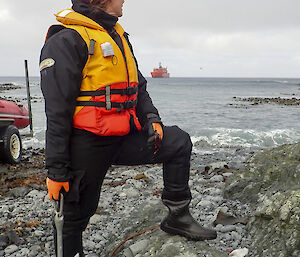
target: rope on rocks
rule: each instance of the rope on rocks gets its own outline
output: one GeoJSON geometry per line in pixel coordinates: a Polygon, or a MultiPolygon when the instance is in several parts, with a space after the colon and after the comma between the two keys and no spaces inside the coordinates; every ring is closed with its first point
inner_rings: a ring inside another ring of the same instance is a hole
{"type": "Polygon", "coordinates": [[[114,257],[113,256],[122,245],[129,240],[137,236],[145,233],[154,231],[156,229],[161,225],[159,224],[149,229],[142,232],[140,232],[129,237],[122,241],[113,251],[110,256],[110,257],[114,257]]]}

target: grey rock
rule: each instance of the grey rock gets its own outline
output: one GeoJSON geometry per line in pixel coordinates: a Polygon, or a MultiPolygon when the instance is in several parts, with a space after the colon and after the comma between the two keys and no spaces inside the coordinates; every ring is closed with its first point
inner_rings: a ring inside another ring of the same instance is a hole
{"type": "Polygon", "coordinates": [[[44,235],[44,232],[40,230],[35,230],[34,233],[36,236],[40,237],[44,235]]]}
{"type": "Polygon", "coordinates": [[[94,214],[90,219],[90,224],[97,224],[101,222],[101,218],[102,219],[100,215],[96,214],[94,214]]]}
{"type": "Polygon", "coordinates": [[[132,252],[130,248],[126,248],[124,251],[124,257],[135,257],[135,256],[132,252]]]}
{"type": "Polygon", "coordinates": [[[39,198],[41,199],[45,197],[46,193],[43,191],[33,190],[29,192],[26,196],[27,197],[35,198],[39,198]]]}
{"type": "Polygon", "coordinates": [[[5,254],[11,254],[17,251],[18,250],[18,246],[14,245],[10,245],[4,249],[5,254]]]}
{"type": "Polygon", "coordinates": [[[10,190],[8,195],[14,197],[23,197],[28,194],[28,191],[29,193],[31,189],[27,187],[17,187],[15,188],[14,188],[10,190]]]}
{"type": "Polygon", "coordinates": [[[31,251],[27,248],[21,248],[23,249],[19,249],[21,250],[17,252],[21,255],[19,256],[27,256],[30,252],[31,251]]]}
{"type": "Polygon", "coordinates": [[[234,231],[236,230],[236,226],[232,225],[223,226],[221,225],[217,225],[216,228],[216,230],[220,232],[225,233],[229,232],[234,231]]]}
{"type": "Polygon", "coordinates": [[[224,177],[221,175],[216,175],[210,178],[211,183],[212,182],[223,182],[224,181],[224,177]]]}
{"type": "Polygon", "coordinates": [[[249,221],[247,228],[252,239],[249,248],[249,256],[262,256],[278,257],[276,256],[286,257],[297,256],[300,248],[300,209],[299,205],[300,199],[300,143],[290,145],[285,145],[255,154],[247,163],[246,169],[236,174],[229,178],[229,185],[226,189],[225,194],[227,198],[238,200],[249,204],[255,214],[249,221]]]}
{"type": "Polygon", "coordinates": [[[137,242],[129,247],[130,249],[134,256],[135,255],[136,255],[142,251],[148,246],[149,242],[149,240],[141,240],[137,242]]]}
{"type": "Polygon", "coordinates": [[[241,249],[237,249],[233,251],[228,255],[231,257],[243,257],[247,255],[249,251],[247,248],[243,248],[241,249]]]}
{"type": "Polygon", "coordinates": [[[8,236],[4,235],[0,235],[0,249],[3,249],[9,245],[9,240],[8,236]]]}

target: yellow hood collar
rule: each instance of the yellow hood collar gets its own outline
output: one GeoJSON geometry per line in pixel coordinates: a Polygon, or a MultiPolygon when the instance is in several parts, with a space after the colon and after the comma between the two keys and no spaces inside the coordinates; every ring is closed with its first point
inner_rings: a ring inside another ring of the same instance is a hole
{"type": "Polygon", "coordinates": [[[55,14],[56,18],[56,20],[66,25],[79,25],[87,27],[94,29],[101,30],[105,31],[99,24],[87,17],[81,14],[76,12],[72,9],[67,9],[65,10],[58,12],[60,13],[55,14]]]}

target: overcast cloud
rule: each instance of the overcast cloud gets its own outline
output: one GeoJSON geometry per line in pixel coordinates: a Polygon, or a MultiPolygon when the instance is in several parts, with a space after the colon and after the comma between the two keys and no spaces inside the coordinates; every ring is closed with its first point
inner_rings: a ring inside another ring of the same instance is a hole
{"type": "MultiPolygon", "coordinates": [[[[140,69],[146,76],[150,76],[150,72],[159,62],[168,67],[171,76],[190,77],[300,77],[300,17],[299,13],[300,7],[300,0],[190,0],[186,1],[178,0],[125,0],[124,15],[120,20],[121,24],[129,34],[138,60],[140,69]]],[[[0,0],[0,29],[2,33],[0,43],[0,76],[24,76],[24,59],[28,59],[30,76],[38,76],[39,55],[48,27],[56,22],[53,14],[71,6],[71,0],[0,0]]]]}

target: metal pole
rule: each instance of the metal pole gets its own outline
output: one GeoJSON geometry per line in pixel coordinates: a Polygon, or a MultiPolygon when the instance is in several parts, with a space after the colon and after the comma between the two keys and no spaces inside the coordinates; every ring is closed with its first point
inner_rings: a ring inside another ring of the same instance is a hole
{"type": "Polygon", "coordinates": [[[28,66],[27,60],[25,60],[25,67],[26,83],[27,93],[28,109],[29,114],[30,128],[30,134],[32,138],[33,136],[33,129],[32,116],[31,103],[30,88],[29,83],[28,66]]]}
{"type": "Polygon", "coordinates": [[[54,201],[55,211],[54,221],[56,229],[57,245],[56,248],[57,253],[57,257],[63,257],[63,226],[64,222],[63,207],[64,203],[63,194],[60,194],[60,198],[58,202],[58,205],[56,205],[56,201],[54,201]]]}

